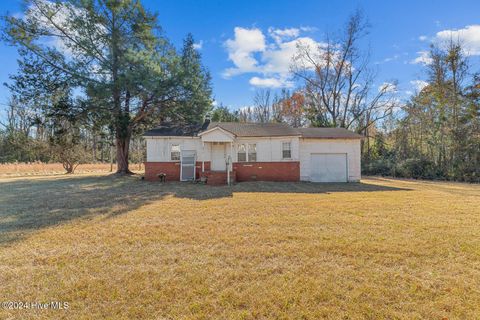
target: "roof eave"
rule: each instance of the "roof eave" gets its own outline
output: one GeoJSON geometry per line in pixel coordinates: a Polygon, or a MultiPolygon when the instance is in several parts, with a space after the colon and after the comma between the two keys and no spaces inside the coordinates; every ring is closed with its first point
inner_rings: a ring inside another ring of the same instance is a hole
{"type": "Polygon", "coordinates": [[[356,139],[362,140],[365,138],[363,137],[309,137],[303,136],[300,138],[307,139],[320,139],[337,140],[358,140],[356,139]]]}

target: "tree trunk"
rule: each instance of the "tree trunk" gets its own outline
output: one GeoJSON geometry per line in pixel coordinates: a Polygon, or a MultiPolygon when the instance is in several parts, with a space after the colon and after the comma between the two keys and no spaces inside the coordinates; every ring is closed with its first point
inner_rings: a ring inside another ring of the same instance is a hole
{"type": "Polygon", "coordinates": [[[121,175],[130,174],[134,174],[129,169],[129,148],[131,137],[131,130],[127,129],[126,135],[117,135],[116,140],[116,146],[117,174],[123,174],[121,175]]]}
{"type": "Polygon", "coordinates": [[[92,151],[93,163],[96,163],[97,161],[97,137],[95,133],[94,133],[92,137],[93,141],[92,142],[92,151]]]}
{"type": "Polygon", "coordinates": [[[66,174],[73,174],[76,167],[73,163],[68,160],[64,160],[62,164],[66,172],[66,174]]]}
{"type": "Polygon", "coordinates": [[[113,144],[109,144],[110,154],[110,172],[113,172],[113,154],[114,150],[113,152],[114,147],[113,144]]]}

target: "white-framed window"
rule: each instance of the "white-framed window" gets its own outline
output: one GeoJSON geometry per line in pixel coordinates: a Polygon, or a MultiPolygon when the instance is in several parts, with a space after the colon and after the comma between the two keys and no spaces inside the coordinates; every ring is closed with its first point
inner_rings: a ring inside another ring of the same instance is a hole
{"type": "Polygon", "coordinates": [[[240,162],[245,162],[247,161],[246,144],[239,144],[238,146],[237,157],[237,161],[240,162]]]}
{"type": "Polygon", "coordinates": [[[282,145],[282,158],[285,159],[291,159],[291,142],[283,142],[282,145]]]}
{"type": "Polygon", "coordinates": [[[255,162],[257,161],[257,157],[256,144],[240,144],[238,145],[237,154],[237,161],[240,162],[255,162]]]}
{"type": "Polygon", "coordinates": [[[248,144],[248,162],[256,162],[257,158],[256,144],[248,144]]]}
{"type": "Polygon", "coordinates": [[[176,144],[172,144],[171,147],[171,160],[174,161],[180,161],[180,145],[176,144]]]}

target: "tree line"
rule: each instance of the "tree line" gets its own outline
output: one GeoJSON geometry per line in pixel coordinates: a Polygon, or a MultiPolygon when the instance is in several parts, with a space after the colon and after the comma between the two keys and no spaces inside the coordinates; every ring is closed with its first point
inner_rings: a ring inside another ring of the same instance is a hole
{"type": "Polygon", "coordinates": [[[480,74],[474,72],[466,57],[461,43],[452,40],[440,46],[432,46],[430,53],[430,62],[426,68],[428,80],[420,91],[411,97],[409,101],[402,105],[398,116],[385,125],[385,130],[374,129],[367,141],[367,146],[364,150],[364,171],[368,173],[419,178],[455,180],[459,181],[480,182],[480,74]]]}

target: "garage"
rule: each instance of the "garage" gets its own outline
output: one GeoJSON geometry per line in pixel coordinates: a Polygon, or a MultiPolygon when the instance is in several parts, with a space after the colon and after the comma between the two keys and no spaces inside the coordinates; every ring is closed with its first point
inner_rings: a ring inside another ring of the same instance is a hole
{"type": "Polygon", "coordinates": [[[312,153],[310,159],[310,166],[311,170],[310,175],[310,180],[313,182],[348,182],[347,176],[348,169],[347,160],[347,153],[312,153]]]}

